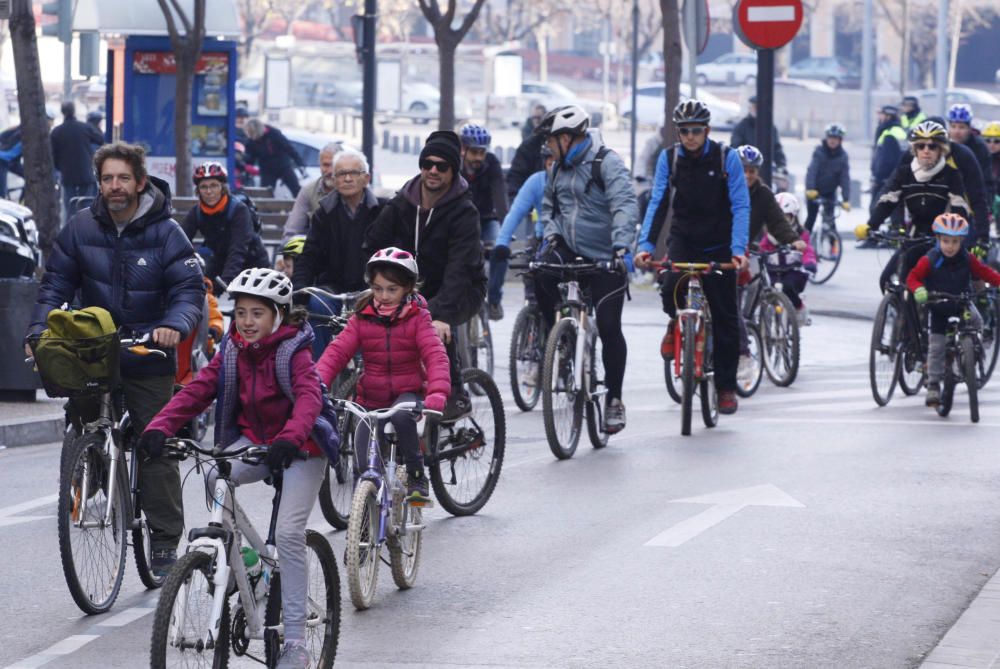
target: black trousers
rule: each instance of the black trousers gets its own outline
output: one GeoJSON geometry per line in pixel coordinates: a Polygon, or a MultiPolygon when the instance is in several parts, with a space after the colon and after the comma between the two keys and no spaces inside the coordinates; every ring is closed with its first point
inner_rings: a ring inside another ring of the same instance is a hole
{"type": "Polygon", "coordinates": [[[298,176],[295,169],[291,164],[279,170],[274,171],[261,169],[260,173],[261,185],[264,187],[270,187],[273,189],[276,185],[278,180],[282,181],[289,189],[294,197],[298,195],[300,188],[298,176]]]}
{"type": "Polygon", "coordinates": [[[900,283],[905,284],[906,278],[910,271],[923,255],[927,253],[935,243],[935,239],[931,238],[924,243],[916,245],[905,250],[897,249],[893,254],[883,269],[879,281],[879,285],[883,293],[884,293],[895,271],[900,253],[904,254],[903,266],[899,279],[900,283]]]}
{"type": "Polygon", "coordinates": [[[834,207],[835,197],[835,193],[822,193],[819,198],[812,200],[807,200],[807,217],[805,223],[805,227],[811,234],[818,215],[821,200],[824,200],[824,212],[832,215],[832,211],[834,207]]]}

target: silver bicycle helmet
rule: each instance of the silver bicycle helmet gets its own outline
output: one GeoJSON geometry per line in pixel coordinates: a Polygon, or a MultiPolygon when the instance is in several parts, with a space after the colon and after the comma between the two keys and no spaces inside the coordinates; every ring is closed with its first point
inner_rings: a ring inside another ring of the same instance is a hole
{"type": "Polygon", "coordinates": [[[569,105],[555,108],[545,116],[536,130],[537,133],[552,136],[564,133],[570,133],[576,135],[583,135],[588,130],[590,122],[589,114],[579,106],[573,105],[569,105]]]}

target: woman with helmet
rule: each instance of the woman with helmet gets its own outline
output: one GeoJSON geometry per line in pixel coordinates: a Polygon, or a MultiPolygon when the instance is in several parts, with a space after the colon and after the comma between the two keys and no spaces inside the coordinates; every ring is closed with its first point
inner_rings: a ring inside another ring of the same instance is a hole
{"type": "Polygon", "coordinates": [[[269,266],[268,255],[259,234],[255,232],[250,211],[244,203],[230,193],[226,169],[220,162],[206,162],[195,168],[193,179],[200,200],[188,213],[180,225],[190,240],[200,233],[205,240],[199,251],[206,261],[205,276],[214,279],[218,277],[225,283],[229,283],[244,269],[269,266]]]}
{"type": "MultiPolygon", "coordinates": [[[[936,242],[931,250],[921,257],[907,277],[906,283],[918,305],[927,302],[929,290],[957,294],[972,292],[972,280],[986,281],[994,286],[1000,286],[1000,274],[982,262],[962,246],[962,242],[969,233],[969,224],[961,215],[954,213],[943,213],[934,219],[931,228],[936,238],[936,242]]],[[[930,332],[928,352],[928,377],[926,406],[937,406],[940,400],[940,383],[944,374],[946,345],[945,334],[948,319],[959,314],[962,306],[952,301],[930,305],[930,332]]],[[[981,327],[983,319],[972,305],[972,316],[977,327],[981,327]]]]}
{"type": "MultiPolygon", "coordinates": [[[[397,403],[414,401],[423,397],[425,410],[439,414],[443,412],[451,386],[448,355],[432,324],[426,301],[418,292],[418,272],[416,258],[410,253],[394,246],[374,252],[367,264],[365,275],[371,290],[361,297],[344,331],[334,339],[324,352],[318,363],[319,376],[329,385],[359,351],[362,355],[363,371],[358,383],[356,401],[368,410],[390,407],[397,403]]],[[[425,504],[431,502],[418,441],[416,415],[400,412],[390,419],[395,428],[399,447],[407,468],[408,500],[425,504]]],[[[365,431],[356,437],[356,443],[366,443],[368,436],[365,431]]]]}
{"type": "MultiPolygon", "coordinates": [[[[508,209],[507,190],[501,163],[489,150],[492,138],[488,130],[481,126],[473,124],[464,124],[460,130],[462,170],[462,176],[466,179],[473,202],[479,212],[482,242],[487,249],[491,249],[496,240],[501,221],[505,219],[508,209]]],[[[491,318],[498,319],[502,317],[502,313],[498,316],[491,311],[491,318]]]]}
{"type": "Polygon", "coordinates": [[[162,448],[164,442],[195,416],[202,414],[215,400],[215,441],[229,449],[251,444],[270,445],[264,464],[253,465],[232,461],[232,480],[237,486],[259,481],[283,472],[283,491],[276,524],[276,546],[281,558],[281,594],[285,641],[279,667],[311,667],[305,640],[308,576],[305,529],[327,467],[326,444],[316,427],[327,420],[320,415],[323,405],[321,384],[311,356],[312,330],[305,321],[305,311],[292,308],[292,282],[276,269],[258,268],[241,271],[228,285],[228,292],[235,300],[234,318],[215,358],[159,412],[140,438],[140,445],[162,448]]]}
{"type": "Polygon", "coordinates": [[[850,180],[849,157],[842,145],[846,131],[841,125],[834,123],[825,128],[824,140],[815,148],[807,171],[805,184],[807,203],[807,215],[805,227],[811,234],[822,202],[827,213],[832,216],[832,210],[835,205],[837,188],[840,187],[841,206],[846,211],[850,211],[850,180]]]}
{"type": "MultiPolygon", "coordinates": [[[[948,159],[950,147],[947,133],[942,125],[933,121],[924,121],[910,129],[909,142],[913,159],[909,164],[901,165],[890,179],[870,216],[869,222],[858,227],[855,234],[863,240],[870,226],[876,226],[900,206],[904,206],[910,220],[909,237],[930,236],[934,219],[941,214],[949,212],[968,216],[968,205],[964,197],[965,189],[962,177],[952,161],[948,159]]],[[[901,280],[905,280],[906,275],[915,263],[934,243],[929,239],[926,244],[911,247],[906,253],[901,280]]],[[[897,251],[885,266],[880,279],[880,286],[884,291],[896,269],[896,260],[901,251],[897,251]]]]}
{"type": "Polygon", "coordinates": [[[783,245],[793,245],[798,250],[804,250],[805,244],[801,240],[796,228],[789,224],[771,189],[760,180],[759,170],[763,162],[763,155],[754,145],[744,145],[734,149],[743,165],[743,170],[749,193],[750,207],[749,244],[758,243],[765,228],[783,245]]]}
{"type": "Polygon", "coordinates": [[[992,179],[993,191],[993,198],[990,206],[994,222],[1000,221],[1000,122],[994,120],[983,129],[982,138],[990,154],[990,171],[984,175],[987,179],[992,179]]]}
{"type": "MultiPolygon", "coordinates": [[[[601,143],[600,133],[588,133],[590,118],[582,108],[571,105],[555,109],[546,115],[535,132],[545,133],[547,145],[554,155],[555,161],[544,191],[542,217],[547,245],[543,255],[551,262],[571,262],[578,257],[588,261],[606,261],[617,259],[629,270],[633,270],[631,253],[638,216],[638,206],[630,174],[619,156],[601,143]]],[[[596,322],[601,342],[607,392],[604,429],[612,435],[625,428],[625,407],[622,401],[622,389],[627,356],[627,344],[620,327],[628,281],[627,273],[603,273],[582,277],[581,286],[590,290],[596,309],[596,322]]],[[[556,304],[561,300],[557,276],[541,276],[536,283],[536,296],[547,327],[553,326],[556,304]]]]}

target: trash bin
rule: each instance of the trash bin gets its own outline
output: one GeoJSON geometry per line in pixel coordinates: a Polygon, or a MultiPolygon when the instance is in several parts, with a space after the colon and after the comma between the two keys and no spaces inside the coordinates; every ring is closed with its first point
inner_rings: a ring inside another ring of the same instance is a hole
{"type": "Polygon", "coordinates": [[[23,337],[29,323],[32,311],[36,301],[40,282],[33,279],[0,279],[0,401],[34,401],[37,389],[42,387],[40,381],[32,366],[24,363],[23,337]]]}

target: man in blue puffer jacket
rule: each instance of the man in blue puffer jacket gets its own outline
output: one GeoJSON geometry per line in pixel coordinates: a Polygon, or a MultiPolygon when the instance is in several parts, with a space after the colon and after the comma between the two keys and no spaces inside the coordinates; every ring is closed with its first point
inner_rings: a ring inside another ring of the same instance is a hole
{"type": "MultiPolygon", "coordinates": [[[[143,148],[121,142],[102,146],[93,157],[101,194],[89,208],[77,212],[60,232],[47,263],[28,334],[33,335],[45,329],[48,312],[71,302],[79,290],[81,306],[98,306],[109,310],[117,326],[143,333],[151,332],[155,345],[168,351],[168,358],[122,352],[121,375],[127,409],[138,435],[171,397],[176,366],[173,349],[197,326],[205,299],[202,273],[186,234],[172,218],[168,184],[146,174],[143,148]]],[[[177,557],[175,550],[183,529],[183,512],[178,462],[150,452],[140,469],[145,515],[151,531],[152,567],[155,574],[164,575],[177,557]]],[[[80,416],[85,422],[97,416],[80,416]]]]}

